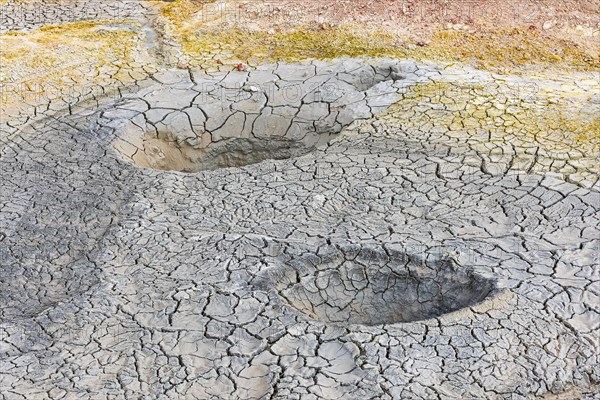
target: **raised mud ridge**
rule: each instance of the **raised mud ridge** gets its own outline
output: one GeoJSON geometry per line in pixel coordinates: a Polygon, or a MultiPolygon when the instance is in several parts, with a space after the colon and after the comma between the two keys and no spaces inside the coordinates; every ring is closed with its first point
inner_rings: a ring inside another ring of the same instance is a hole
{"type": "Polygon", "coordinates": [[[335,63],[317,62],[298,64],[276,64],[259,67],[250,71],[232,71],[211,76],[194,74],[194,86],[189,88],[161,85],[147,89],[104,113],[103,117],[109,119],[112,126],[117,126],[117,138],[113,144],[124,160],[143,168],[191,172],[227,167],[238,167],[260,162],[267,159],[283,159],[300,156],[325,143],[355,120],[369,118],[393,105],[411,85],[428,80],[438,72],[410,61],[379,60],[375,61],[343,60],[335,63]]]}
{"type": "Polygon", "coordinates": [[[380,247],[362,247],[357,245],[343,247],[324,256],[300,258],[286,265],[271,269],[257,281],[259,286],[275,290],[283,301],[310,318],[328,323],[345,324],[379,325],[418,321],[433,318],[475,305],[499,293],[496,280],[478,274],[470,269],[458,265],[450,256],[424,259],[398,251],[390,251],[380,247]]]}

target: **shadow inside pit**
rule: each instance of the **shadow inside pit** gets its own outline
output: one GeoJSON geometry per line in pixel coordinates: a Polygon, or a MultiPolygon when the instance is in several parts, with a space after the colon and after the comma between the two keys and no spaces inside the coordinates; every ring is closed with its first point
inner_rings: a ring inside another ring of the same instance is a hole
{"type": "Polygon", "coordinates": [[[362,248],[350,246],[323,257],[303,257],[269,271],[257,279],[258,287],[269,290],[274,289],[282,301],[310,318],[328,323],[373,325],[390,324],[425,320],[473,306],[498,293],[497,282],[456,264],[454,260],[447,257],[434,260],[425,260],[399,252],[392,252],[379,248],[362,248]]]}
{"type": "Polygon", "coordinates": [[[201,171],[232,167],[241,167],[262,162],[269,159],[280,160],[298,157],[312,152],[322,143],[327,141],[316,139],[312,140],[298,141],[282,138],[235,138],[223,142],[218,145],[207,148],[199,148],[194,146],[182,145],[172,141],[159,139],[145,139],[140,144],[140,149],[135,152],[130,159],[132,163],[142,168],[193,173],[201,171]]]}
{"type": "Polygon", "coordinates": [[[286,159],[304,155],[327,143],[354,121],[370,118],[399,100],[405,89],[425,78],[416,73],[416,64],[392,60],[373,62],[346,60],[332,65],[301,64],[265,66],[249,72],[228,72],[222,82],[203,75],[203,83],[189,89],[159,86],[126,101],[103,113],[103,118],[112,120],[108,125],[117,127],[117,138],[112,145],[123,159],[139,167],[160,170],[191,172],[229,167],[239,167],[271,159],[286,159]],[[227,79],[236,81],[225,83],[227,79]]]}

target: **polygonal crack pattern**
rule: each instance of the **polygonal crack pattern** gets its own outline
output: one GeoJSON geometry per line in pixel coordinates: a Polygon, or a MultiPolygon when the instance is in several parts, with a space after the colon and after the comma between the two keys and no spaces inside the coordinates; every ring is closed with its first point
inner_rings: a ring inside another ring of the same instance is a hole
{"type": "Polygon", "coordinates": [[[380,247],[370,247],[348,246],[324,256],[303,258],[269,271],[262,283],[275,288],[281,299],[295,309],[313,319],[336,324],[351,324],[378,325],[425,320],[473,306],[496,294],[499,290],[495,280],[478,274],[467,268],[460,266],[450,256],[423,259],[397,251],[390,251],[380,247]]]}
{"type": "Polygon", "coordinates": [[[144,168],[190,172],[227,167],[237,167],[260,162],[267,159],[283,159],[300,156],[327,142],[353,121],[368,118],[392,105],[412,85],[430,80],[437,72],[408,61],[389,60],[365,61],[347,59],[330,62],[318,62],[295,64],[278,64],[262,66],[247,72],[237,70],[213,75],[194,74],[194,87],[171,86],[163,83],[146,89],[103,113],[100,123],[116,128],[117,138],[112,145],[126,161],[144,168]]]}

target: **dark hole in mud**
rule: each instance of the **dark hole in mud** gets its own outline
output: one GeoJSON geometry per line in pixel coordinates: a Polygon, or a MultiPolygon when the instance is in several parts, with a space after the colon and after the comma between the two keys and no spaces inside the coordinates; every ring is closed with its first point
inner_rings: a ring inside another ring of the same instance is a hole
{"type": "Polygon", "coordinates": [[[109,127],[116,127],[118,137],[113,143],[113,147],[126,161],[143,168],[191,172],[228,167],[239,167],[271,159],[283,159],[301,156],[328,142],[354,121],[371,118],[397,101],[408,87],[428,79],[422,74],[417,74],[418,67],[412,62],[386,59],[370,62],[349,59],[329,64],[322,62],[310,64],[282,64],[263,66],[248,72],[233,71],[220,78],[197,76],[195,86],[188,88],[161,86],[150,88],[104,112],[101,116],[109,127]]]}
{"type": "Polygon", "coordinates": [[[433,318],[478,304],[498,292],[495,280],[481,276],[468,269],[458,265],[450,258],[444,258],[433,261],[424,261],[400,254],[388,255],[385,251],[351,250],[343,255],[326,259],[297,261],[271,272],[262,283],[275,288],[282,301],[310,318],[330,323],[376,325],[418,321],[433,318]]]}
{"type": "Polygon", "coordinates": [[[298,141],[282,138],[237,138],[225,140],[216,145],[205,148],[198,147],[167,140],[147,137],[138,141],[139,145],[131,156],[126,157],[130,162],[140,167],[168,171],[193,172],[231,167],[241,167],[261,162],[269,159],[280,160],[302,156],[314,150],[319,144],[326,143],[326,140],[314,138],[303,141],[298,141]]]}

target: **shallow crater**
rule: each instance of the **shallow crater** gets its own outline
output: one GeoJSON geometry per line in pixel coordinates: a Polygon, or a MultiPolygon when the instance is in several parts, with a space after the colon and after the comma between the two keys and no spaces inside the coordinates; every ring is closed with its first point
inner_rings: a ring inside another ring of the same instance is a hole
{"type": "Polygon", "coordinates": [[[137,136],[120,138],[113,144],[115,149],[121,154],[124,159],[139,167],[167,171],[194,172],[231,167],[240,167],[261,162],[270,159],[278,160],[299,157],[312,151],[321,143],[325,144],[328,140],[329,136],[321,138],[313,137],[297,140],[277,137],[273,138],[257,138],[253,137],[239,138],[231,138],[205,147],[170,140],[164,137],[158,138],[151,134],[147,133],[137,136]]]}
{"type": "Polygon", "coordinates": [[[274,288],[282,301],[310,318],[328,323],[373,325],[390,324],[425,320],[473,306],[499,293],[496,280],[478,274],[470,269],[458,265],[450,256],[431,260],[425,260],[400,252],[386,250],[382,248],[361,248],[351,245],[324,257],[306,257],[269,271],[256,281],[263,287],[274,288]]]}
{"type": "Polygon", "coordinates": [[[191,172],[227,167],[239,167],[271,159],[283,159],[301,156],[328,142],[353,121],[370,118],[394,104],[410,86],[428,80],[433,71],[420,71],[414,62],[406,60],[362,60],[346,59],[328,63],[320,62],[261,66],[251,71],[230,71],[219,76],[195,75],[194,84],[189,87],[172,87],[164,84],[149,88],[102,113],[103,124],[116,128],[117,137],[112,146],[126,161],[143,168],[191,172]]]}

